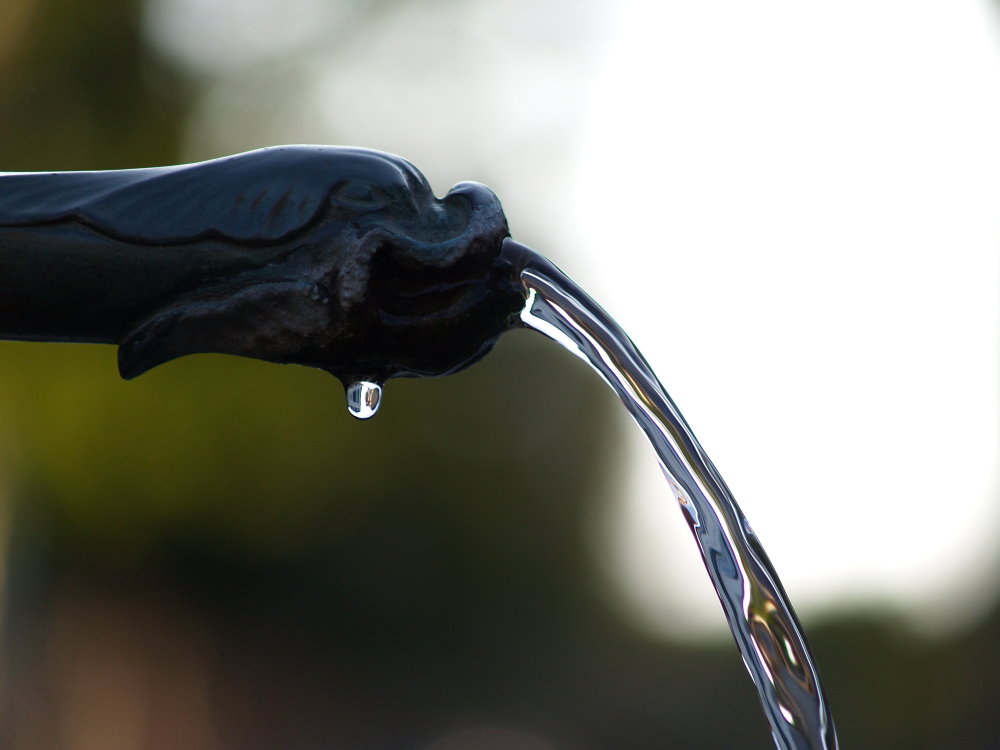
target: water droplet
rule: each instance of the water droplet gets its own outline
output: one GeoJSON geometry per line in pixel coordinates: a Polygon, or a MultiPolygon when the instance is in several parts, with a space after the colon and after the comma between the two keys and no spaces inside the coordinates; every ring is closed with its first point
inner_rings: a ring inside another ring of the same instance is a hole
{"type": "Polygon", "coordinates": [[[377,412],[381,403],[382,387],[379,383],[368,381],[354,381],[346,387],[346,399],[348,409],[351,415],[358,419],[367,420],[374,416],[377,412]]]}

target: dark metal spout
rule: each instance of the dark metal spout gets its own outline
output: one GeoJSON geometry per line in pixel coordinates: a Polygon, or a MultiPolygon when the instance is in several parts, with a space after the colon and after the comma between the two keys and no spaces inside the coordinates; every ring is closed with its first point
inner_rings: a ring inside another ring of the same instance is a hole
{"type": "Polygon", "coordinates": [[[320,146],[273,147],[192,165],[102,172],[0,173],[0,339],[118,343],[120,373],[128,379],[170,359],[197,352],[225,353],[323,368],[347,381],[450,374],[485,355],[523,306],[525,296],[499,253],[508,228],[499,202],[491,190],[474,183],[461,183],[442,199],[436,198],[422,175],[402,158],[371,150],[320,146]]]}

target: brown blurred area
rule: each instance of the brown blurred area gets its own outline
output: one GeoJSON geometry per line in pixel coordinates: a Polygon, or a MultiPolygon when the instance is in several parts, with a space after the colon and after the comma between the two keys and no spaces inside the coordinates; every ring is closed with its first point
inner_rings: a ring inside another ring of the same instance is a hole
{"type": "MultiPolygon", "coordinates": [[[[0,748],[7,750],[311,750],[321,748],[352,750],[629,750],[772,747],[755,695],[733,646],[682,648],[636,632],[614,608],[587,550],[584,529],[596,505],[614,500],[609,477],[624,419],[600,382],[568,355],[526,333],[514,333],[480,365],[445,380],[389,382],[382,412],[372,423],[355,423],[345,412],[340,384],[323,373],[210,355],[181,359],[127,384],[118,379],[111,347],[0,342],[0,528],[4,533],[2,674],[0,678],[0,748]]],[[[208,79],[155,50],[143,32],[143,6],[135,0],[4,0],[0,30],[0,171],[138,167],[182,161],[186,126],[208,79]]],[[[922,642],[891,621],[863,613],[810,629],[845,747],[972,750],[1000,744],[995,698],[1000,694],[1000,615],[950,642],[922,642]]],[[[404,2],[358,3],[339,23],[362,25],[369,35],[404,2]]],[[[234,152],[248,136],[233,132],[234,152]]]]}

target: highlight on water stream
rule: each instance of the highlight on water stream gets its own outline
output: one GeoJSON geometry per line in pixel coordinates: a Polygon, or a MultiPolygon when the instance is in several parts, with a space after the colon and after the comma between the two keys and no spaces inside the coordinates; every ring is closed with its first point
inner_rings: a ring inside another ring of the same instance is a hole
{"type": "Polygon", "coordinates": [[[767,555],[726,485],[647,362],[609,315],[550,261],[511,238],[499,200],[486,186],[463,182],[438,199],[421,173],[404,159],[377,151],[329,146],[283,146],[188,165],[96,172],[0,173],[0,339],[118,344],[120,374],[128,379],[175,358],[194,353],[224,353],[324,369],[343,381],[349,414],[368,420],[379,411],[385,382],[392,377],[434,377],[452,374],[483,358],[504,332],[520,327],[540,332],[583,360],[614,390],[652,445],[673,496],[681,506],[780,750],[834,750],[838,745],[829,706],[803,632],[767,555]]]}
{"type": "Polygon", "coordinates": [[[663,386],[628,336],[598,304],[546,258],[508,238],[503,246],[527,293],[527,302],[519,317],[523,326],[542,333],[588,364],[617,394],[654,449],[668,485],[684,513],[722,607],[730,629],[754,683],[779,750],[832,750],[838,746],[832,715],[801,625],[761,544],[729,490],[663,386]]]}

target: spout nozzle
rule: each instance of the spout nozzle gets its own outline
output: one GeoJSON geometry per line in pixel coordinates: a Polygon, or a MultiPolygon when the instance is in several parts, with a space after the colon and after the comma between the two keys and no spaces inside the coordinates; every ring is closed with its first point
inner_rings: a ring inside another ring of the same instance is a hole
{"type": "Polygon", "coordinates": [[[520,278],[521,271],[528,265],[531,259],[539,257],[538,253],[529,247],[507,236],[502,242],[499,258],[501,262],[510,266],[512,277],[516,279],[520,278]]]}

